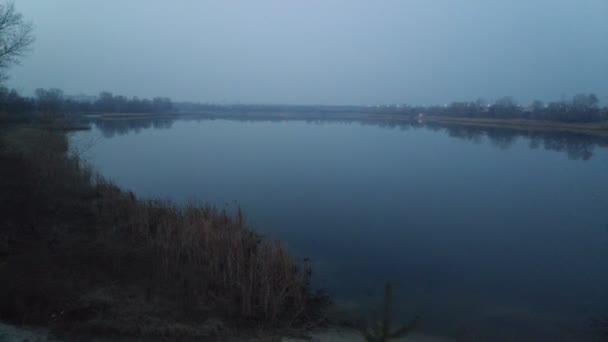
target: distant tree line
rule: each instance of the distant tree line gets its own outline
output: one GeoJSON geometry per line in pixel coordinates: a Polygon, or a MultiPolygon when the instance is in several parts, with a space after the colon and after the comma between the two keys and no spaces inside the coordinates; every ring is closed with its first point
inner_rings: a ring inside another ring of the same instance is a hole
{"type": "Polygon", "coordinates": [[[503,97],[490,104],[482,100],[467,102],[454,102],[450,105],[440,106],[420,106],[398,105],[364,106],[285,105],[246,105],[242,104],[228,105],[189,103],[176,103],[175,108],[179,111],[197,113],[205,112],[214,113],[237,113],[245,115],[251,113],[311,113],[325,115],[348,113],[364,113],[413,116],[424,115],[458,117],[508,119],[523,119],[556,121],[570,123],[575,123],[608,121],[608,108],[600,107],[598,97],[593,94],[582,94],[574,96],[572,99],[546,103],[537,100],[526,106],[519,105],[512,97],[503,97]]]}
{"type": "Polygon", "coordinates": [[[26,113],[30,113],[34,110],[35,106],[34,100],[30,98],[22,97],[15,89],[9,89],[5,87],[0,87],[0,113],[13,116],[18,115],[20,116],[26,113]]]}
{"type": "Polygon", "coordinates": [[[89,114],[120,113],[139,113],[158,114],[167,113],[173,110],[173,102],[167,97],[156,97],[152,99],[141,99],[137,97],[130,98],[120,95],[114,95],[108,92],[102,92],[98,97],[91,99],[81,99],[69,96],[65,96],[62,90],[54,88],[48,89],[36,89],[34,98],[22,96],[15,90],[0,86],[0,121],[23,121],[38,118],[53,118],[89,114]]]}
{"type": "Polygon", "coordinates": [[[152,99],[141,99],[137,97],[128,98],[121,95],[114,95],[108,92],[102,92],[95,101],[82,101],[70,100],[66,101],[67,108],[70,112],[77,113],[167,113],[173,109],[173,103],[169,98],[163,97],[156,97],[152,99]]]}
{"type": "Polygon", "coordinates": [[[193,113],[230,114],[235,115],[259,114],[290,113],[309,114],[319,120],[334,114],[375,114],[398,115],[416,117],[420,115],[472,118],[521,119],[556,121],[568,123],[586,123],[608,121],[608,107],[600,107],[598,97],[593,94],[576,95],[572,99],[546,103],[537,100],[526,106],[520,105],[510,97],[500,98],[490,105],[481,100],[466,102],[454,102],[449,105],[439,106],[413,106],[403,105],[381,106],[339,106],[317,105],[249,105],[239,104],[233,105],[205,104],[188,102],[176,103],[165,97],[157,97],[150,99],[131,98],[102,91],[97,97],[79,96],[67,96],[59,89],[36,89],[34,97],[23,97],[16,91],[0,86],[0,121],[20,121],[38,117],[55,117],[76,116],[84,114],[133,113],[161,114],[170,112],[193,113]]]}
{"type": "Polygon", "coordinates": [[[526,106],[522,106],[518,104],[510,97],[505,97],[498,99],[494,104],[486,104],[481,99],[474,102],[455,102],[447,106],[439,106],[416,108],[410,108],[415,112],[431,115],[459,117],[484,118],[511,119],[526,119],[556,121],[570,123],[608,121],[608,109],[599,107],[599,100],[597,96],[593,94],[582,94],[574,96],[571,100],[564,100],[545,104],[541,101],[537,100],[526,106]]]}

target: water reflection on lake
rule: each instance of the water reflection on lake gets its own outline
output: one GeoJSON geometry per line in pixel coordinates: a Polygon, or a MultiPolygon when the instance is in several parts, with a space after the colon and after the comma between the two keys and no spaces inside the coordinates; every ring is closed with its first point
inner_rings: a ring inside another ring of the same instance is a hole
{"type": "Polygon", "coordinates": [[[450,336],[467,336],[490,341],[594,340],[588,329],[590,319],[608,314],[608,139],[581,134],[544,131],[536,132],[430,124],[382,122],[313,122],[297,121],[181,120],[97,120],[92,131],[73,134],[73,144],[96,141],[86,154],[101,173],[141,196],[157,196],[182,202],[191,199],[211,201],[220,206],[241,204],[250,222],[266,234],[285,240],[296,255],[312,257],[316,272],[315,285],[331,292],[341,303],[354,309],[363,308],[379,300],[385,281],[392,281],[395,293],[395,309],[400,319],[420,315],[421,331],[450,336]]]}

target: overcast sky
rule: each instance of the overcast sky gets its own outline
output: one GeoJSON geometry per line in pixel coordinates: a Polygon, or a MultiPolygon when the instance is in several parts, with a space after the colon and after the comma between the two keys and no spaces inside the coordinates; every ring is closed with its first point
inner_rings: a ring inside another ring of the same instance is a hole
{"type": "Polygon", "coordinates": [[[162,95],[178,100],[239,103],[359,104],[441,104],[456,100],[494,99],[508,94],[525,103],[535,98],[552,100],[582,92],[595,92],[605,101],[608,95],[608,0],[309,0],[177,1],[143,0],[16,0],[16,5],[26,18],[34,22],[37,40],[30,55],[11,72],[10,85],[27,94],[39,87],[59,87],[69,94],[96,94],[103,90],[133,96],[148,97],[162,95]]]}

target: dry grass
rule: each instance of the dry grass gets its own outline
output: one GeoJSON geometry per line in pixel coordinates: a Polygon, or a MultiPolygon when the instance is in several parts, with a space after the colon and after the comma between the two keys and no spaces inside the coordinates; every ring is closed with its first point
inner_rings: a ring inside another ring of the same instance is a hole
{"type": "Polygon", "coordinates": [[[68,156],[66,136],[59,131],[22,129],[0,135],[0,159],[6,166],[0,172],[1,207],[0,226],[1,253],[8,255],[0,268],[0,278],[5,279],[0,285],[0,318],[18,323],[52,325],[65,332],[105,334],[202,336],[218,330],[207,326],[217,319],[233,328],[268,328],[301,326],[317,319],[326,299],[310,292],[310,265],[293,259],[280,241],[262,238],[244,223],[240,209],[232,214],[208,205],[187,204],[182,207],[167,201],[139,199],[98,176],[76,156],[68,156]]]}
{"type": "MultiPolygon", "coordinates": [[[[295,322],[305,314],[310,297],[309,288],[310,267],[305,264],[298,264],[288,253],[284,245],[279,241],[260,238],[256,233],[244,225],[240,209],[233,215],[213,207],[190,204],[180,207],[170,202],[154,200],[137,200],[132,194],[124,193],[104,180],[98,180],[97,188],[101,197],[96,202],[97,213],[104,221],[106,239],[128,241],[129,254],[136,246],[138,255],[145,256],[154,267],[153,274],[149,275],[149,292],[154,293],[160,288],[171,288],[182,296],[191,304],[215,302],[224,304],[229,310],[228,314],[243,318],[282,324],[295,322]]],[[[115,261],[116,269],[123,267],[122,261],[115,261]]],[[[126,259],[117,252],[116,258],[126,259]]]]}

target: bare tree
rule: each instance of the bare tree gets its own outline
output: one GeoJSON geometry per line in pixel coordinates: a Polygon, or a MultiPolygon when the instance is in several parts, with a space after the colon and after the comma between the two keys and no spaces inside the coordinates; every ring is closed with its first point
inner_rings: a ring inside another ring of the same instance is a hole
{"type": "Polygon", "coordinates": [[[30,45],[34,42],[33,29],[32,24],[24,21],[22,14],[16,11],[14,3],[10,2],[0,4],[0,81],[7,79],[6,71],[12,65],[17,64],[24,55],[29,49],[30,45]]]}

